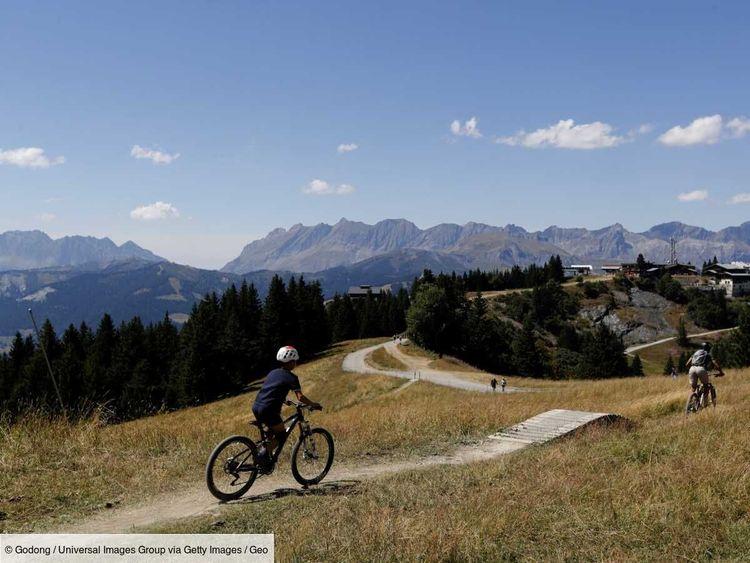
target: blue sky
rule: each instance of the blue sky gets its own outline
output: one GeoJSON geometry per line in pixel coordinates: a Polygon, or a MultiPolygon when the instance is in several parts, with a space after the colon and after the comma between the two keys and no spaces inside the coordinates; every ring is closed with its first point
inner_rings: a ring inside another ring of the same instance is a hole
{"type": "Polygon", "coordinates": [[[750,4],[746,2],[518,2],[359,2],[24,2],[4,2],[0,19],[0,230],[40,228],[54,235],[87,234],[134,241],[178,262],[217,268],[238,254],[244,244],[276,227],[351,219],[370,222],[404,216],[424,228],[440,222],[516,223],[532,230],[550,225],[599,227],[618,222],[635,231],[672,219],[715,229],[750,220],[750,4]]]}

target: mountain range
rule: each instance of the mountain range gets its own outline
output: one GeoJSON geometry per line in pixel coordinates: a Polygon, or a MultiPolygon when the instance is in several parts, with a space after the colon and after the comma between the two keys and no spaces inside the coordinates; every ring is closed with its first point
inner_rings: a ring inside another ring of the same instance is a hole
{"type": "Polygon", "coordinates": [[[313,226],[295,225],[289,229],[275,229],[266,236],[247,245],[238,257],[225,265],[222,272],[243,273],[261,269],[315,272],[335,267],[349,265],[378,256],[394,255],[405,250],[419,250],[431,253],[434,260],[444,260],[448,255],[462,268],[500,268],[546,261],[553,254],[559,254],[567,261],[582,261],[598,264],[609,261],[633,261],[640,252],[651,261],[665,261],[671,256],[670,238],[675,237],[678,257],[683,262],[700,263],[716,256],[720,261],[750,260],[750,222],[715,232],[677,222],[660,224],[642,233],[631,232],[618,223],[601,229],[550,227],[542,231],[531,232],[512,224],[501,227],[478,223],[456,224],[442,224],[423,230],[405,219],[385,220],[372,225],[342,219],[334,225],[320,224],[313,226]]]}
{"type": "Polygon", "coordinates": [[[108,238],[97,238],[86,236],[67,236],[54,240],[42,231],[8,231],[0,235],[0,270],[24,270],[29,269],[90,266],[99,267],[118,261],[133,259],[149,261],[162,261],[163,259],[130,241],[118,246],[108,238]]]}
{"type": "Polygon", "coordinates": [[[54,240],[40,231],[0,233],[0,350],[3,338],[31,327],[27,309],[32,306],[39,319],[49,318],[59,330],[82,321],[95,325],[106,311],[118,322],[139,315],[144,322],[156,321],[167,314],[176,322],[184,322],[193,305],[209,291],[223,292],[231,283],[240,284],[243,279],[255,285],[262,297],[276,272],[285,279],[302,271],[308,280],[319,280],[327,298],[356,284],[397,285],[409,282],[424,270],[461,272],[471,268],[497,268],[546,262],[552,254],[560,254],[565,263],[582,262],[598,265],[606,262],[633,261],[640,252],[651,261],[666,261],[670,254],[670,237],[676,239],[679,260],[699,264],[715,256],[721,261],[750,261],[750,222],[716,231],[675,222],[661,224],[638,234],[618,224],[600,229],[550,227],[533,233],[514,225],[498,227],[477,223],[441,224],[423,231],[407,220],[386,220],[373,225],[343,220],[334,225],[301,226],[274,230],[264,238],[246,245],[240,256],[226,265],[221,272],[170,263],[131,242],[118,246],[109,239],[75,236],[54,240]]]}

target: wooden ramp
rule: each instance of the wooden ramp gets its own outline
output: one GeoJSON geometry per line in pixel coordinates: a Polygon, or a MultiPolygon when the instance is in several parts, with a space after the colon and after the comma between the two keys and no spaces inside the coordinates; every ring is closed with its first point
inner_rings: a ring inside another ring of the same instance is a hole
{"type": "Polygon", "coordinates": [[[494,440],[528,445],[541,444],[569,434],[583,427],[593,423],[609,423],[623,419],[619,416],[609,413],[597,413],[559,409],[555,409],[542,413],[516,425],[508,428],[497,434],[489,437],[494,440]]]}

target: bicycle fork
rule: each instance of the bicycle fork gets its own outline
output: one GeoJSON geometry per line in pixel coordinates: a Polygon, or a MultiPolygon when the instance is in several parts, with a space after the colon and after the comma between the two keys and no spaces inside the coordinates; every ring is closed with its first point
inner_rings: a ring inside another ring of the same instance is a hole
{"type": "Polygon", "coordinates": [[[304,450],[303,455],[307,458],[317,459],[317,452],[315,442],[312,438],[312,435],[309,423],[305,422],[301,424],[301,430],[302,438],[304,442],[304,450]]]}

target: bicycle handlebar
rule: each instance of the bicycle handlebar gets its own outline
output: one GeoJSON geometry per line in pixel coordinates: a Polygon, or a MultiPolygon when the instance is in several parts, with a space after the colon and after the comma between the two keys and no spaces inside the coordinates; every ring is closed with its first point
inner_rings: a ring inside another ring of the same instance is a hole
{"type": "Polygon", "coordinates": [[[312,405],[304,404],[296,401],[288,400],[284,400],[284,404],[288,406],[293,406],[296,408],[301,409],[306,408],[312,411],[315,410],[322,410],[322,406],[317,407],[312,405]]]}

